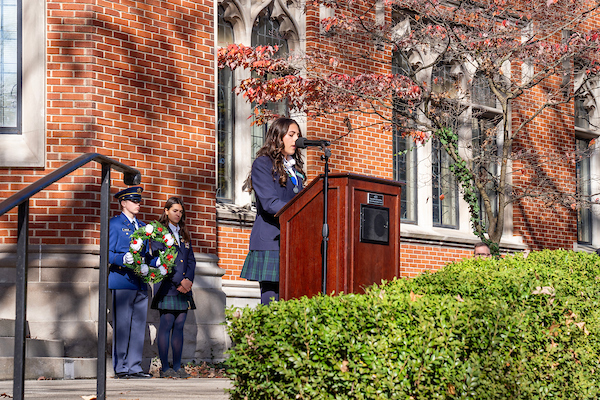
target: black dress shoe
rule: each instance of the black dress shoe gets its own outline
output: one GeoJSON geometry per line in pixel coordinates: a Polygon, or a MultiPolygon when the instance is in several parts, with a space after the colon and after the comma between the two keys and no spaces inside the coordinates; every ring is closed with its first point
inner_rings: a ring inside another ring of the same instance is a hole
{"type": "Polygon", "coordinates": [[[116,373],[114,377],[116,379],[129,379],[129,377],[130,375],[126,373],[116,373]]]}
{"type": "Polygon", "coordinates": [[[136,372],[138,373],[129,374],[128,377],[130,379],[146,379],[154,377],[150,374],[143,372],[136,372]]]}

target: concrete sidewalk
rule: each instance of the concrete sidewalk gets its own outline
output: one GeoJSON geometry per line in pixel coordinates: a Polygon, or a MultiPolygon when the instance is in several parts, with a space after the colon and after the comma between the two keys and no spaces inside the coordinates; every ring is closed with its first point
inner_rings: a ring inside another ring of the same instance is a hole
{"type": "MultiPolygon", "coordinates": [[[[230,397],[225,390],[231,387],[230,379],[215,378],[163,379],[158,378],[125,380],[108,378],[106,386],[106,399],[113,400],[163,400],[167,399],[188,400],[226,400],[230,397]]],[[[74,380],[25,380],[25,399],[62,400],[77,400],[88,399],[96,394],[97,381],[92,379],[78,379],[74,380]]],[[[0,399],[7,398],[13,398],[13,381],[0,381],[0,399]]]]}

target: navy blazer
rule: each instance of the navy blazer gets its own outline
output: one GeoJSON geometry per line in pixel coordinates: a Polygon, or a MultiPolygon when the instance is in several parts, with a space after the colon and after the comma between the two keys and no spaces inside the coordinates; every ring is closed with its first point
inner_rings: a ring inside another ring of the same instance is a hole
{"type": "Polygon", "coordinates": [[[173,268],[173,272],[166,278],[160,282],[160,286],[156,289],[156,293],[160,295],[161,299],[165,295],[172,296],[179,294],[177,288],[181,283],[182,280],[186,278],[193,282],[195,274],[196,261],[191,243],[182,240],[177,247],[177,256],[175,260],[175,264],[173,268]],[[168,284],[168,291],[166,287],[162,287],[168,284]]]}
{"type": "MultiPolygon", "coordinates": [[[[120,289],[147,290],[147,285],[135,273],[132,269],[123,265],[123,256],[129,251],[130,241],[130,237],[135,230],[135,227],[123,213],[110,219],[109,226],[109,260],[110,270],[108,278],[108,285],[109,289],[120,289]]],[[[146,225],[138,220],[139,227],[146,225]]],[[[144,254],[147,250],[146,246],[144,246],[144,254]]]]}
{"type": "MultiPolygon", "coordinates": [[[[251,232],[249,250],[279,250],[280,232],[280,227],[278,219],[274,216],[283,206],[297,194],[293,190],[295,186],[288,175],[286,186],[281,186],[279,182],[279,174],[273,171],[273,162],[269,156],[260,156],[254,161],[251,172],[251,179],[252,187],[256,195],[256,201],[257,215],[251,232]]],[[[298,173],[298,191],[302,190],[303,184],[302,179],[298,173]]]]}

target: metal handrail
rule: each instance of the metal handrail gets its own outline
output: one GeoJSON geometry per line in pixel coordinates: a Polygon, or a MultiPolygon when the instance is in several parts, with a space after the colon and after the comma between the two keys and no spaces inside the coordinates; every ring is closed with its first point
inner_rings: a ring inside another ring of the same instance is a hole
{"type": "Polygon", "coordinates": [[[102,164],[108,163],[114,169],[124,174],[123,182],[129,186],[141,183],[141,174],[137,170],[119,162],[97,153],[91,153],[82,155],[28,186],[0,203],[0,217],[4,214],[21,203],[57,181],[91,161],[96,161],[102,164]]]}
{"type": "Polygon", "coordinates": [[[110,197],[110,174],[111,168],[124,173],[123,180],[126,185],[135,185],[141,183],[141,175],[138,170],[97,153],[91,153],[82,155],[28,186],[0,203],[0,216],[18,206],[18,230],[16,276],[16,308],[14,350],[13,398],[19,400],[24,399],[26,324],[26,301],[28,253],[29,201],[31,197],[52,184],[91,161],[96,161],[102,165],[101,195],[100,210],[100,248],[99,283],[98,343],[97,368],[97,400],[106,400],[106,342],[107,334],[108,252],[109,213],[110,197]]]}

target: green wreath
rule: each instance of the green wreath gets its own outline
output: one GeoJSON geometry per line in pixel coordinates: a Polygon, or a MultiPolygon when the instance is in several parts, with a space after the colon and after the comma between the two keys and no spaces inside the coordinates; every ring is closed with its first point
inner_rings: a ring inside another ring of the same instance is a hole
{"type": "Polygon", "coordinates": [[[174,245],[175,241],[171,233],[163,225],[156,221],[152,221],[151,223],[139,228],[131,235],[130,242],[130,251],[134,260],[133,264],[123,264],[134,270],[136,274],[145,282],[154,284],[160,282],[173,271],[177,254],[177,249],[174,245]],[[144,246],[147,241],[152,241],[164,244],[166,250],[159,250],[160,266],[147,265],[142,257],[144,246]]]}

